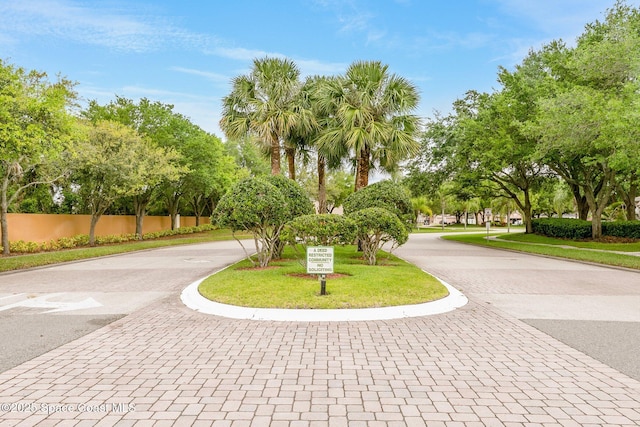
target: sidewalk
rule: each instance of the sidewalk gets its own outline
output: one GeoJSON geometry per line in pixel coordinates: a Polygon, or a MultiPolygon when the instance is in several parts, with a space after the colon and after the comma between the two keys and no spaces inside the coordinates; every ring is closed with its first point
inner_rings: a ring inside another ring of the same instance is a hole
{"type": "MultiPolygon", "coordinates": [[[[421,252],[422,241],[405,249],[415,257],[429,257],[439,271],[434,273],[462,291],[471,299],[468,304],[453,311],[437,315],[389,320],[341,322],[302,322],[237,320],[195,312],[182,304],[177,293],[64,346],[0,374],[0,418],[4,425],[124,426],[207,425],[234,426],[391,426],[395,425],[448,426],[640,426],[640,383],[491,306],[476,296],[512,281],[499,270],[476,268],[457,269],[446,260],[463,255],[458,245],[449,242],[441,253],[421,252]]],[[[487,256],[486,249],[473,249],[472,257],[487,256]]],[[[575,274],[594,274],[589,271],[578,273],[578,267],[567,265],[575,274]]]]}
{"type": "MultiPolygon", "coordinates": [[[[613,253],[621,255],[640,256],[640,252],[613,251],[609,250],[589,248],[584,248],[568,245],[559,245],[542,243],[538,243],[528,242],[527,245],[540,246],[552,247],[573,250],[578,250],[596,252],[609,253],[613,253]]],[[[515,241],[504,239],[502,239],[497,236],[489,236],[488,239],[497,241],[508,242],[512,243],[515,241]]]]}

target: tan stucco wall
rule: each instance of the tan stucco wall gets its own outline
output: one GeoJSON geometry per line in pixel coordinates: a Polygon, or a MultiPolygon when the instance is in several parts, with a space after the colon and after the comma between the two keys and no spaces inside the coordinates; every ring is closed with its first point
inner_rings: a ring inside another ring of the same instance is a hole
{"type": "MultiPolygon", "coordinates": [[[[22,240],[24,241],[43,242],[64,237],[70,237],[89,233],[91,215],[80,215],[62,214],[58,215],[44,214],[8,214],[9,240],[14,241],[22,240]]],[[[135,233],[135,216],[102,215],[96,226],[96,236],[128,234],[135,233]]],[[[156,231],[170,229],[170,217],[150,216],[145,216],[143,223],[143,234],[156,231]]],[[[195,226],[195,217],[180,217],[180,226],[195,226]]],[[[209,223],[209,217],[201,217],[201,224],[209,223]]]]}

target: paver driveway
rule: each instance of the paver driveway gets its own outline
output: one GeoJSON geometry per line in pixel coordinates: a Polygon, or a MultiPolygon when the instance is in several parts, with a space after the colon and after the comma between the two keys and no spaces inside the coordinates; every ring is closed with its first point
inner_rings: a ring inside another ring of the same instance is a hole
{"type": "MultiPolygon", "coordinates": [[[[92,333],[0,374],[0,418],[4,425],[154,425],[240,425],[289,426],[323,425],[533,426],[635,426],[640,424],[640,383],[523,322],[506,309],[487,303],[491,294],[552,294],[556,288],[563,294],[583,294],[567,277],[581,277],[594,296],[606,289],[610,281],[620,284],[614,292],[636,299],[639,274],[475,248],[437,240],[432,236],[413,236],[399,254],[424,266],[470,296],[469,304],[453,312],[433,316],[384,321],[352,322],[263,322],[229,319],[192,312],[179,302],[179,286],[170,289],[170,295],[92,333]],[[509,268],[500,267],[508,260],[514,260],[509,268]]],[[[214,246],[205,245],[188,250],[210,252],[214,246]]],[[[173,268],[170,255],[158,268],[173,268]]],[[[49,286],[65,287],[62,276],[49,286]]],[[[132,267],[130,274],[144,274],[132,267]]]]}

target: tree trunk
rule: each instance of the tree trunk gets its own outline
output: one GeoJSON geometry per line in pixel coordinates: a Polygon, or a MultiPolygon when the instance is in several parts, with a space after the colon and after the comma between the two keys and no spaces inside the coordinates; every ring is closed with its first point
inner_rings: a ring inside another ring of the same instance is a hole
{"type": "Polygon", "coordinates": [[[592,222],[592,238],[594,239],[598,239],[602,237],[602,218],[601,220],[602,211],[603,210],[599,209],[594,213],[593,214],[592,219],[591,224],[592,222]]]}
{"type": "Polygon", "coordinates": [[[367,186],[368,185],[370,162],[370,149],[368,146],[364,146],[360,152],[357,161],[357,170],[356,175],[355,192],[367,186]]]}
{"type": "Polygon", "coordinates": [[[136,212],[136,229],[135,233],[137,237],[138,240],[143,240],[143,232],[142,234],[143,226],[144,214],[144,210],[140,213],[136,212]]]}
{"type": "Polygon", "coordinates": [[[136,217],[136,228],[135,232],[138,240],[143,240],[143,223],[146,207],[146,205],[141,198],[134,196],[133,200],[135,213],[136,217]]]}
{"type": "Polygon", "coordinates": [[[171,226],[171,230],[175,230],[176,228],[176,223],[178,212],[177,214],[177,209],[172,209],[170,212],[170,218],[171,226]]]}
{"type": "Polygon", "coordinates": [[[179,209],[180,201],[182,194],[173,194],[171,195],[165,194],[167,211],[169,212],[171,221],[171,230],[175,230],[175,224],[179,209]]]}
{"type": "Polygon", "coordinates": [[[633,191],[629,191],[629,199],[626,203],[626,217],[628,221],[632,221],[636,220],[636,205],[635,200],[637,193],[637,188],[634,188],[633,191]]]}
{"type": "Polygon", "coordinates": [[[278,175],[281,173],[280,160],[280,146],[279,139],[276,135],[272,136],[271,149],[271,171],[272,175],[278,175]]]}
{"type": "Polygon", "coordinates": [[[628,221],[632,221],[636,219],[636,207],[635,200],[637,196],[638,192],[638,178],[636,173],[630,175],[629,182],[629,188],[630,189],[626,190],[620,185],[617,186],[618,192],[621,196],[625,205],[625,216],[628,221]]]}
{"type": "Polygon", "coordinates": [[[7,190],[8,192],[8,179],[6,176],[3,180],[2,191],[0,206],[0,227],[2,235],[2,239],[3,255],[10,255],[10,248],[7,217],[8,211],[7,190]]]}
{"type": "Polygon", "coordinates": [[[2,239],[3,255],[10,255],[10,246],[8,233],[7,210],[3,203],[0,220],[1,226],[2,239]]]}
{"type": "Polygon", "coordinates": [[[595,186],[585,186],[584,191],[586,197],[592,214],[592,239],[598,239],[602,237],[602,213],[609,202],[612,193],[615,187],[615,173],[609,169],[605,169],[604,172],[603,180],[595,186]]]}
{"type": "Polygon", "coordinates": [[[295,148],[291,147],[286,147],[285,149],[285,153],[287,158],[288,168],[289,177],[290,179],[295,181],[296,177],[295,166],[295,148]]]}
{"type": "Polygon", "coordinates": [[[530,197],[528,191],[524,192],[525,199],[523,209],[523,214],[525,226],[525,234],[529,234],[533,233],[532,222],[532,210],[530,197]]]}
{"type": "Polygon", "coordinates": [[[91,217],[89,235],[89,245],[92,247],[96,246],[95,245],[95,230],[97,223],[99,220],[101,216],[101,214],[94,213],[91,217]]]}
{"type": "Polygon", "coordinates": [[[202,215],[202,213],[206,207],[206,201],[204,201],[202,195],[198,195],[192,197],[190,201],[194,214],[195,218],[195,225],[196,227],[200,225],[200,218],[202,215]]]}
{"type": "Polygon", "coordinates": [[[568,184],[574,197],[574,200],[576,204],[576,208],[579,219],[583,220],[587,220],[589,211],[589,205],[586,196],[581,193],[581,189],[579,185],[575,184],[568,184]]]}
{"type": "Polygon", "coordinates": [[[324,156],[318,153],[317,167],[318,171],[318,213],[323,214],[327,213],[327,205],[326,182],[326,160],[324,156]]]}
{"type": "Polygon", "coordinates": [[[153,189],[149,189],[143,193],[133,196],[133,201],[134,209],[136,217],[136,230],[135,232],[139,240],[142,240],[143,236],[143,223],[144,217],[146,213],[146,208],[152,200],[153,189]]]}

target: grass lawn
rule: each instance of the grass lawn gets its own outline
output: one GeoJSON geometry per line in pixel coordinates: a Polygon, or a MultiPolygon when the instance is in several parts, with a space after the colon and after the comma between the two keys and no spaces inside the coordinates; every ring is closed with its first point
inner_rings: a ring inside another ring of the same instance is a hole
{"type": "Polygon", "coordinates": [[[444,239],[479,245],[563,258],[635,269],[640,269],[640,256],[626,255],[612,252],[610,251],[640,252],[640,243],[615,243],[577,242],[548,238],[542,236],[519,234],[505,234],[499,235],[500,240],[487,240],[485,234],[475,234],[443,236],[444,239]],[[572,245],[575,249],[567,248],[572,245]]]}
{"type": "MultiPolygon", "coordinates": [[[[472,232],[485,231],[487,227],[483,226],[473,225],[468,225],[466,229],[463,224],[457,224],[453,225],[448,225],[443,228],[439,225],[426,226],[417,228],[415,226],[412,230],[413,233],[451,233],[472,232]]],[[[490,230],[492,232],[506,232],[508,227],[498,227],[492,226],[490,230]]],[[[525,227],[519,226],[511,226],[512,232],[516,232],[523,231],[525,227]]]]}
{"type": "MultiPolygon", "coordinates": [[[[162,247],[225,240],[231,240],[232,236],[229,230],[222,229],[187,235],[179,235],[153,240],[130,242],[92,247],[87,247],[49,252],[44,252],[32,254],[16,255],[11,255],[7,257],[0,257],[0,272],[23,269],[91,258],[162,247]]],[[[249,237],[249,235],[243,235],[237,234],[238,237],[249,237]]]]}
{"type": "Polygon", "coordinates": [[[516,233],[518,234],[505,235],[501,235],[499,239],[529,243],[548,244],[569,246],[579,248],[614,251],[629,252],[640,252],[640,242],[626,243],[610,243],[587,241],[577,241],[553,238],[532,234],[516,233]]]}
{"type": "Polygon", "coordinates": [[[436,300],[448,296],[448,291],[438,280],[412,265],[396,257],[380,251],[378,257],[378,266],[367,266],[354,246],[336,247],[334,249],[334,271],[339,277],[328,277],[326,285],[327,295],[320,296],[320,283],[317,276],[306,276],[306,270],[297,259],[306,256],[301,251],[296,255],[291,247],[286,248],[282,259],[274,261],[271,266],[264,269],[253,268],[247,259],[209,277],[200,285],[199,290],[204,297],[218,302],[245,307],[315,309],[357,308],[378,307],[415,304],[436,300]]]}

